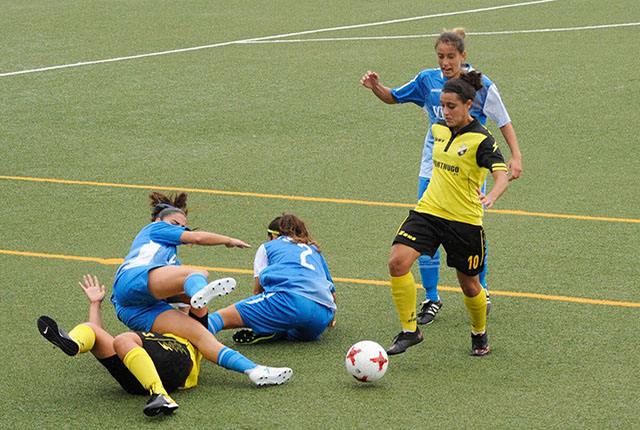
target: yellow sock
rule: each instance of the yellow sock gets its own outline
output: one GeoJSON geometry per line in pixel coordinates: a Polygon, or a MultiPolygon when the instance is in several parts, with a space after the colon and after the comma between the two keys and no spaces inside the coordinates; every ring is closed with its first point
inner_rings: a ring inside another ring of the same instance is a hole
{"type": "Polygon", "coordinates": [[[464,303],[468,310],[471,319],[472,331],[477,334],[482,333],[486,330],[486,295],[485,290],[481,287],[481,292],[474,297],[469,297],[464,294],[464,303]]]}
{"type": "Polygon", "coordinates": [[[79,354],[85,353],[90,351],[93,347],[95,342],[95,333],[92,328],[86,325],[82,324],[75,327],[68,333],[70,337],[78,343],[79,347],[79,354]]]}
{"type": "Polygon", "coordinates": [[[144,388],[150,390],[151,393],[156,393],[167,394],[165,389],[158,374],[155,366],[149,354],[141,347],[136,347],[128,352],[123,361],[124,364],[138,380],[144,388]]]}
{"type": "Polygon", "coordinates": [[[416,293],[415,282],[412,273],[410,272],[405,275],[398,277],[391,276],[391,289],[393,298],[401,323],[403,330],[414,331],[417,329],[417,325],[415,313],[416,299],[417,291],[416,293]]]}

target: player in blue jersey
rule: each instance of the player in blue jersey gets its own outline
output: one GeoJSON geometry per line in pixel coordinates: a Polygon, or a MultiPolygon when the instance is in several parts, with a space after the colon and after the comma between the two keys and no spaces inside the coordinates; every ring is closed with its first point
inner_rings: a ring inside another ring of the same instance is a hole
{"type": "Polygon", "coordinates": [[[116,309],[117,317],[133,331],[171,333],[188,340],[195,345],[205,358],[225,368],[245,373],[257,385],[281,384],[291,377],[291,368],[269,368],[255,364],[237,352],[224,346],[199,321],[171,307],[166,299],[182,299],[188,296],[192,308],[202,309],[212,298],[229,293],[235,286],[235,280],[229,278],[208,282],[208,271],[181,266],[177,258],[177,246],[183,244],[193,244],[209,246],[218,245],[245,248],[251,247],[243,241],[226,236],[202,231],[192,231],[187,228],[186,205],[186,192],[171,198],[153,191],[150,195],[152,211],[151,222],[140,231],[133,242],[129,253],[116,273],[111,300],[116,309]]]}
{"type": "MultiPolygon", "coordinates": [[[[439,67],[422,71],[414,79],[402,86],[392,89],[380,84],[379,76],[374,72],[368,71],[361,80],[361,84],[372,91],[379,99],[388,104],[404,103],[411,102],[421,107],[427,112],[430,121],[423,150],[419,178],[419,191],[418,200],[422,197],[430,182],[433,166],[433,151],[434,141],[430,126],[444,119],[440,99],[441,93],[445,83],[452,78],[459,77],[461,73],[473,70],[469,64],[465,63],[466,55],[464,42],[465,36],[465,29],[457,28],[442,33],[437,40],[435,46],[439,67]]],[[[477,91],[470,113],[484,125],[488,116],[497,124],[511,151],[512,157],[507,166],[510,172],[509,180],[517,179],[522,173],[521,155],[516,135],[497,88],[493,82],[483,75],[483,88],[477,91]]],[[[439,249],[434,256],[423,255],[418,259],[422,283],[427,293],[417,317],[418,324],[430,324],[442,305],[437,289],[439,277],[440,256],[439,249]]],[[[479,278],[481,284],[487,293],[487,314],[490,310],[491,304],[486,284],[486,264],[479,278]]]]}
{"type": "Polygon", "coordinates": [[[295,341],[315,341],[329,325],[335,325],[336,298],[334,285],[325,260],[303,221],[295,215],[284,214],[272,220],[267,229],[269,241],[261,245],[257,251],[254,263],[254,296],[248,298],[209,315],[209,330],[214,334],[223,329],[245,327],[234,334],[233,339],[238,343],[248,344],[266,340],[284,339],[295,341]]]}

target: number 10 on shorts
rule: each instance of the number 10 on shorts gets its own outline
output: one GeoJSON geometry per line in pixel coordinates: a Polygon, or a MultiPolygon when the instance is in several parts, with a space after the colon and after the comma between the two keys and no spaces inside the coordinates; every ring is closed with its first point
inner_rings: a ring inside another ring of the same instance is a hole
{"type": "Polygon", "coordinates": [[[472,255],[468,257],[468,261],[469,267],[468,265],[469,270],[473,270],[477,268],[479,264],[480,260],[479,255],[472,255]]]}

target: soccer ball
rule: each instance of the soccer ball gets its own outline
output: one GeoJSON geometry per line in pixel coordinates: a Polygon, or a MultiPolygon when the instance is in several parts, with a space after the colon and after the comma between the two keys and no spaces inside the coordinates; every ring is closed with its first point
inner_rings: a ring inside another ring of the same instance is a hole
{"type": "Polygon", "coordinates": [[[360,341],[352,346],[348,351],[346,357],[345,362],[347,370],[353,377],[362,382],[373,382],[383,377],[387,370],[388,366],[388,357],[386,352],[378,343],[371,341],[360,341]]]}

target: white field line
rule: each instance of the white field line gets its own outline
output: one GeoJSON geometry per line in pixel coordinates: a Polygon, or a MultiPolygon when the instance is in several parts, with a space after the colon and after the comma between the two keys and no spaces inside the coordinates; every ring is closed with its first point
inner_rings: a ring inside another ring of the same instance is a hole
{"type": "MultiPolygon", "coordinates": [[[[348,37],[326,38],[295,39],[275,40],[251,40],[242,43],[250,44],[271,43],[287,43],[310,42],[348,41],[384,40],[395,39],[402,39],[425,38],[438,37],[441,33],[432,33],[434,34],[410,35],[380,36],[366,36],[348,37]]],[[[639,26],[640,22],[635,22],[631,23],[627,23],[574,27],[551,28],[543,29],[517,30],[494,31],[488,32],[466,32],[467,35],[485,36],[488,35],[507,35],[533,33],[560,32],[569,31],[589,30],[635,26],[639,26]]]]}
{"type": "Polygon", "coordinates": [[[491,7],[419,16],[378,22],[343,26],[311,30],[268,36],[205,45],[157,52],[112,58],[108,59],[88,61],[10,72],[0,73],[0,77],[18,75],[75,67],[114,62],[164,55],[213,48],[235,44],[250,43],[261,41],[325,32],[368,27],[382,25],[406,22],[438,17],[458,15],[483,12],[502,9],[532,5],[553,2],[557,0],[537,0],[492,7],[491,7]]]}

